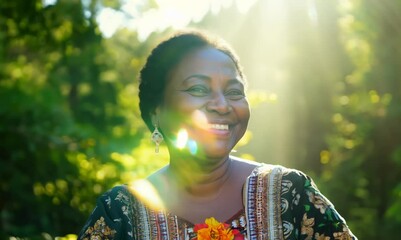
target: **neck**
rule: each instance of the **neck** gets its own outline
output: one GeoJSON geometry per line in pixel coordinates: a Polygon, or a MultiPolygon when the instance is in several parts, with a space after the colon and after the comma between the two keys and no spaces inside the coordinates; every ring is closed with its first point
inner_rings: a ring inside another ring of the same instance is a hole
{"type": "Polygon", "coordinates": [[[219,194],[225,183],[231,175],[231,160],[228,156],[222,159],[213,161],[202,159],[195,159],[191,156],[191,160],[173,156],[170,159],[170,164],[167,171],[168,177],[174,185],[176,185],[178,191],[190,198],[201,199],[210,199],[218,197],[219,194]]]}

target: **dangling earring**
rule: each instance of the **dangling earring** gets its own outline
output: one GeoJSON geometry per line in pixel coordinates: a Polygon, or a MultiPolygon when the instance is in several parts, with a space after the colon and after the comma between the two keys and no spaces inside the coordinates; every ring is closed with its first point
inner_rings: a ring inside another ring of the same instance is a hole
{"type": "Polygon", "coordinates": [[[154,125],[155,128],[151,136],[152,141],[156,144],[155,149],[155,153],[159,153],[159,146],[160,144],[163,140],[164,139],[162,134],[159,131],[157,127],[157,124],[154,125]]]}

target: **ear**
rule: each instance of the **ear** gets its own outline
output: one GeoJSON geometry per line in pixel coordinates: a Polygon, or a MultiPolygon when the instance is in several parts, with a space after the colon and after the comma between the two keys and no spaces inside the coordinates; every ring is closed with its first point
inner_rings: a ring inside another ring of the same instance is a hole
{"type": "Polygon", "coordinates": [[[157,124],[157,120],[158,118],[156,114],[155,113],[151,113],[150,115],[152,124],[152,126],[155,126],[157,124]]]}
{"type": "Polygon", "coordinates": [[[161,107],[156,107],[150,114],[151,119],[153,127],[154,126],[159,125],[160,108],[161,107]]]}

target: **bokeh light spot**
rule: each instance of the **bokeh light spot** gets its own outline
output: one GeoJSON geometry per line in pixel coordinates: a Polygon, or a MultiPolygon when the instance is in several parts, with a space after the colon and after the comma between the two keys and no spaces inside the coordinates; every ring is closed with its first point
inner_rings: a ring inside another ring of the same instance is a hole
{"type": "Polygon", "coordinates": [[[188,134],[186,130],[184,129],[180,129],[177,135],[177,139],[175,144],[178,149],[182,149],[187,145],[188,139],[188,134]]]}
{"type": "Polygon", "coordinates": [[[369,90],[370,100],[373,104],[380,102],[378,101],[380,101],[380,97],[377,93],[376,91],[372,90],[370,92],[369,90]]]}
{"type": "Polygon", "coordinates": [[[321,164],[328,164],[330,160],[330,152],[326,150],[324,150],[320,152],[320,160],[321,164]]]}
{"type": "Polygon", "coordinates": [[[192,140],[189,140],[188,142],[188,146],[189,152],[193,155],[197,154],[198,149],[196,141],[192,140]]]}

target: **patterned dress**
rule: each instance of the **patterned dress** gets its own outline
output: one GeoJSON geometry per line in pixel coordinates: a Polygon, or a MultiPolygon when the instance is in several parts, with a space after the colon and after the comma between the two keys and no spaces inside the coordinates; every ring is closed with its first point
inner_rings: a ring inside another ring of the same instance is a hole
{"type": "MultiPolygon", "coordinates": [[[[336,239],[340,240],[357,239],[349,229],[344,220],[336,211],[330,201],[322,195],[309,177],[299,171],[275,165],[262,164],[254,170],[245,183],[243,191],[244,209],[227,222],[233,228],[237,229],[248,239],[316,239],[323,240],[336,239]]],[[[96,207],[79,235],[79,239],[136,239],[140,240],[155,239],[178,239],[187,240],[195,239],[196,235],[193,230],[194,225],[184,219],[165,211],[152,209],[140,201],[127,186],[117,186],[104,194],[98,199],[96,207]]]]}

